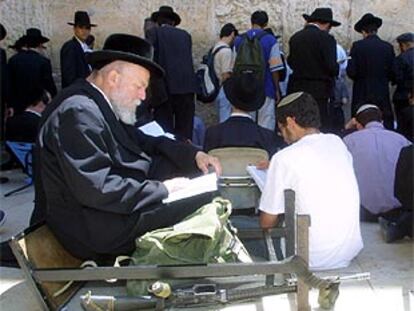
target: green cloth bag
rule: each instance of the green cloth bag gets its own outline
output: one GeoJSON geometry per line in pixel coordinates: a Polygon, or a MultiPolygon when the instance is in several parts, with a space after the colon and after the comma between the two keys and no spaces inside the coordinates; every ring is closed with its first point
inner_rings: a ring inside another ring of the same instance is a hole
{"type": "MultiPolygon", "coordinates": [[[[136,239],[136,249],[132,255],[131,265],[168,265],[191,264],[221,263],[232,262],[252,262],[251,258],[241,241],[237,238],[236,231],[231,225],[228,218],[231,214],[231,205],[230,201],[217,197],[210,203],[203,206],[180,222],[173,226],[152,231],[136,239]]],[[[180,283],[179,280],[130,280],[126,282],[128,295],[148,295],[148,286],[156,281],[161,281],[169,283],[172,286],[180,283]]]]}

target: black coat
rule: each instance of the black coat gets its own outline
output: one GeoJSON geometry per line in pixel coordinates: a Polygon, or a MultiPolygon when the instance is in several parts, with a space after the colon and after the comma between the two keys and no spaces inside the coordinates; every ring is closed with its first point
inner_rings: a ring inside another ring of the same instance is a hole
{"type": "Polygon", "coordinates": [[[62,89],[70,85],[76,80],[80,78],[86,78],[90,73],[90,69],[86,61],[85,54],[80,44],[75,37],[63,44],[60,53],[61,72],[62,84],[62,89]]]}
{"type": "MultiPolygon", "coordinates": [[[[81,258],[98,258],[105,255],[115,255],[126,254],[134,250],[134,239],[155,224],[141,223],[141,215],[152,211],[162,206],[161,200],[167,197],[168,192],[163,183],[150,177],[153,155],[164,155],[182,169],[183,174],[196,170],[195,155],[198,150],[188,144],[183,144],[164,138],[153,138],[139,134],[135,128],[124,125],[118,120],[101,93],[84,80],[80,80],[71,86],[63,90],[45,110],[42,117],[35,155],[35,175],[36,203],[32,223],[45,217],[47,223],[64,246],[73,254],[81,258]],[[79,95],[75,100],[73,95],[79,95]]],[[[165,219],[158,219],[156,224],[161,225],[165,219]]]]}
{"type": "Polygon", "coordinates": [[[392,45],[382,40],[376,35],[371,35],[363,39],[353,43],[350,54],[351,58],[348,63],[347,70],[347,74],[354,82],[353,86],[352,109],[354,113],[362,105],[368,102],[373,103],[380,107],[384,113],[384,117],[390,114],[391,110],[389,97],[389,82],[392,76],[392,66],[394,58],[394,51],[392,45]]]}
{"type": "Polygon", "coordinates": [[[239,116],[234,116],[229,118],[224,122],[208,128],[205,135],[204,150],[207,152],[215,148],[230,147],[250,147],[263,149],[267,151],[270,158],[283,144],[283,140],[272,131],[257,125],[251,118],[239,116]]]}
{"type": "Polygon", "coordinates": [[[165,70],[166,74],[165,79],[169,94],[180,94],[195,93],[195,78],[192,54],[192,42],[191,35],[184,30],[167,25],[162,25],[164,26],[151,28],[148,32],[148,40],[154,45],[154,60],[165,70]]]}
{"type": "Polygon", "coordinates": [[[396,85],[396,89],[393,96],[394,102],[397,106],[400,101],[407,105],[408,105],[408,99],[409,93],[414,92],[414,48],[411,48],[397,56],[394,61],[392,70],[393,76],[393,80],[396,85]]]}
{"type": "Polygon", "coordinates": [[[304,91],[310,93],[315,99],[328,98],[332,95],[334,85],[334,81],[339,72],[339,66],[336,60],[336,41],[333,36],[313,25],[307,25],[301,30],[295,33],[289,40],[289,54],[287,61],[293,72],[289,77],[288,90],[289,93],[300,91],[304,91]]]}
{"type": "Polygon", "coordinates": [[[36,88],[40,88],[48,91],[53,98],[57,92],[55,84],[52,75],[52,70],[51,63],[49,59],[32,50],[28,50],[26,51],[22,51],[11,57],[8,64],[9,82],[9,100],[10,106],[14,108],[18,113],[23,112],[30,103],[30,98],[26,95],[32,92],[36,88]]]}
{"type": "Polygon", "coordinates": [[[8,118],[6,122],[6,140],[10,141],[23,142],[29,142],[34,143],[36,140],[39,122],[41,117],[34,113],[27,111],[17,114],[13,115],[13,117],[8,118]]]}
{"type": "Polygon", "coordinates": [[[400,202],[403,208],[412,211],[414,203],[413,196],[413,180],[414,176],[413,167],[413,145],[402,148],[397,162],[396,169],[394,191],[396,197],[400,202]]]}

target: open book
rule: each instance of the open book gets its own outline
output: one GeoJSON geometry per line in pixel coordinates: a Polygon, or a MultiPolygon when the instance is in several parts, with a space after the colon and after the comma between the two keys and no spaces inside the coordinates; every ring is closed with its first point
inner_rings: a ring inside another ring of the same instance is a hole
{"type": "Polygon", "coordinates": [[[204,193],[215,191],[217,190],[217,177],[216,173],[212,173],[191,179],[188,186],[180,190],[170,193],[168,197],[161,202],[165,203],[169,203],[190,197],[198,195],[204,193]]]}
{"type": "Polygon", "coordinates": [[[266,180],[267,173],[267,169],[265,170],[261,170],[256,168],[256,166],[252,165],[248,165],[246,168],[246,169],[249,174],[253,179],[256,183],[260,190],[261,191],[263,191],[266,180]]]}
{"type": "Polygon", "coordinates": [[[173,140],[175,140],[175,138],[173,134],[166,132],[163,129],[156,121],[152,121],[138,128],[140,130],[145,134],[151,136],[155,137],[164,136],[173,140]]]}

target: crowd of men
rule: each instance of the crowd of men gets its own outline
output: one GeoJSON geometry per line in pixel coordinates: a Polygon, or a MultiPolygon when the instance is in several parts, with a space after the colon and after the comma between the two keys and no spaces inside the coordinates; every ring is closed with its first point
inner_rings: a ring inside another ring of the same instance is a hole
{"type": "MultiPolygon", "coordinates": [[[[317,8],[310,15],[302,14],[306,25],[289,39],[289,55],[285,58],[277,37],[268,26],[269,19],[266,11],[257,11],[251,14],[251,28],[241,35],[231,22],[222,27],[219,40],[214,46],[214,67],[220,86],[216,102],[220,123],[207,129],[200,148],[191,143],[195,126],[195,96],[197,89],[192,53],[192,38],[188,32],[178,27],[182,18],[170,6],[162,6],[145,21],[145,40],[132,35],[114,34],[107,38],[101,50],[93,50],[92,24],[88,12],[76,11],[72,23],[74,36],[61,47],[60,54],[62,91],[57,92],[50,62],[45,53],[45,45],[49,40],[39,29],[31,28],[11,47],[17,52],[7,61],[2,49],[2,119],[6,121],[5,140],[35,142],[35,208],[31,222],[46,221],[58,238],[71,253],[81,258],[106,261],[133,250],[136,237],[154,229],[174,224],[211,199],[211,193],[169,204],[161,203],[167,196],[188,184],[188,177],[207,172],[211,168],[220,174],[220,162],[205,152],[216,148],[234,146],[256,147],[266,150],[271,158],[270,163],[260,163],[259,167],[268,169],[268,176],[260,204],[260,223],[263,228],[273,227],[284,210],[283,190],[289,188],[296,192],[298,212],[311,214],[310,264],[313,269],[327,269],[347,266],[363,247],[358,221],[379,221],[387,243],[412,235],[412,157],[414,90],[413,68],[414,58],[414,33],[406,33],[397,37],[401,52],[396,58],[391,44],[380,39],[377,33],[382,24],[382,19],[368,12],[353,27],[364,38],[353,43],[349,57],[329,32],[332,27],[340,27],[330,8],[317,8]],[[264,64],[263,82],[250,70],[234,73],[238,54],[245,41],[255,39],[260,43],[264,64]],[[337,114],[347,95],[344,86],[345,72],[353,82],[352,106],[353,118],[346,124],[337,114]],[[137,127],[154,119],[166,130],[174,134],[177,140],[144,135],[137,127]],[[390,82],[396,85],[392,106],[389,92],[390,82]]],[[[1,25],[1,40],[6,36],[6,30],[1,25]]]]}

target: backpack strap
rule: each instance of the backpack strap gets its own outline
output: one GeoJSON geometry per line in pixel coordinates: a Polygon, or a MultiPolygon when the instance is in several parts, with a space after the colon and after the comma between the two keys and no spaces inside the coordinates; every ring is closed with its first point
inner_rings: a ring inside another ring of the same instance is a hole
{"type": "Polygon", "coordinates": [[[232,49],[228,46],[227,46],[221,45],[223,46],[220,46],[212,52],[212,56],[214,57],[219,51],[225,48],[232,49]]]}

